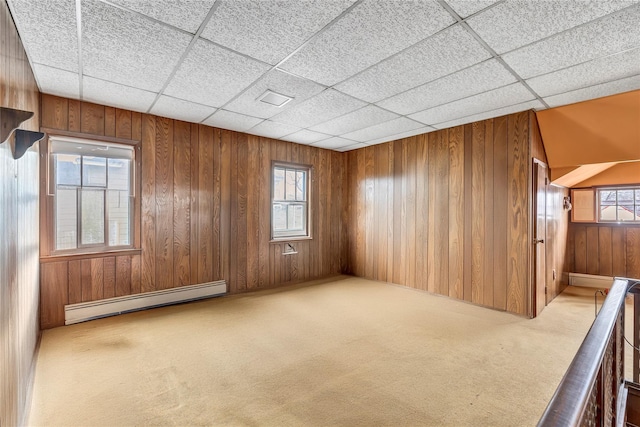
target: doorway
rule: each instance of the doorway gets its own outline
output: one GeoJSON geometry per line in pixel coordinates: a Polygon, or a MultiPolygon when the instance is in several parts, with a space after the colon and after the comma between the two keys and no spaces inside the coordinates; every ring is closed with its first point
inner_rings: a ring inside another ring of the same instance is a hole
{"type": "Polygon", "coordinates": [[[546,252],[547,230],[547,202],[548,170],[547,165],[534,158],[533,173],[534,215],[534,228],[533,232],[534,258],[534,273],[535,305],[534,310],[535,316],[539,315],[546,305],[546,294],[547,290],[546,275],[546,252]]]}

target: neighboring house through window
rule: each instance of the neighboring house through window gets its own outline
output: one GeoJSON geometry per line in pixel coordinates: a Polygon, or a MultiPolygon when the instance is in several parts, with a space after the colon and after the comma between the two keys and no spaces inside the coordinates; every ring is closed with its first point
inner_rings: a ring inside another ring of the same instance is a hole
{"type": "Polygon", "coordinates": [[[640,223],[640,187],[620,187],[616,188],[602,188],[598,189],[598,222],[633,222],[640,223]]]}

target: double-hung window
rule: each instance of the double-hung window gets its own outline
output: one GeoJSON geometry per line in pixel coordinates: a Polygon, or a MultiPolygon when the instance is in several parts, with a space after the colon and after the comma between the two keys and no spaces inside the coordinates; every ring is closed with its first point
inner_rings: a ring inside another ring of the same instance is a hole
{"type": "Polygon", "coordinates": [[[640,223],[640,187],[618,187],[616,188],[600,188],[597,190],[598,210],[598,222],[611,222],[640,223]]]}
{"type": "Polygon", "coordinates": [[[301,165],[274,163],[272,167],[272,211],[271,222],[273,239],[301,238],[310,237],[309,228],[309,195],[310,167],[301,165]]]}
{"type": "Polygon", "coordinates": [[[81,139],[50,136],[50,167],[54,204],[54,241],[53,250],[58,251],[103,250],[132,247],[133,187],[134,150],[132,146],[83,140],[81,139]]]}

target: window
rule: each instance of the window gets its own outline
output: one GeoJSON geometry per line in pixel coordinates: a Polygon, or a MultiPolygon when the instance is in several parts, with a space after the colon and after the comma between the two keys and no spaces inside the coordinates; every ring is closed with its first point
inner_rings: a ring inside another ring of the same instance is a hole
{"type": "Polygon", "coordinates": [[[271,219],[273,239],[309,237],[309,206],[308,201],[310,169],[308,166],[275,163],[272,169],[272,215],[271,219]]]}
{"type": "Polygon", "coordinates": [[[132,146],[86,141],[81,139],[56,137],[51,136],[49,140],[51,145],[51,161],[50,165],[54,213],[54,241],[53,250],[58,251],[73,251],[85,249],[99,250],[132,247],[133,179],[134,150],[132,146]]]}
{"type": "Polygon", "coordinates": [[[597,190],[598,198],[598,222],[631,222],[640,223],[640,187],[619,187],[617,188],[602,188],[597,190]]]}

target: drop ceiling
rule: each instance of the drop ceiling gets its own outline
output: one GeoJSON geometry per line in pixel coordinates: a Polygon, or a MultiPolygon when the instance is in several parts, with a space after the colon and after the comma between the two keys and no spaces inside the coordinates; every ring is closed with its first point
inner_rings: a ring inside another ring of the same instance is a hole
{"type": "Polygon", "coordinates": [[[7,0],[41,92],[335,150],[344,151],[528,109],[540,110],[640,88],[640,1],[508,0],[261,0],[7,0]],[[293,99],[280,107],[259,100],[267,90],[293,99]]]}

